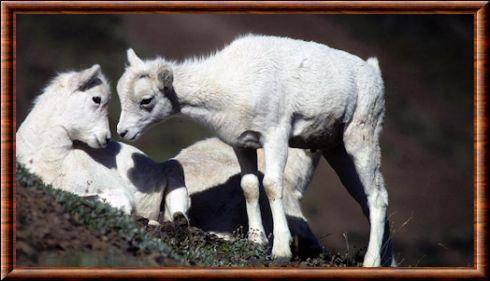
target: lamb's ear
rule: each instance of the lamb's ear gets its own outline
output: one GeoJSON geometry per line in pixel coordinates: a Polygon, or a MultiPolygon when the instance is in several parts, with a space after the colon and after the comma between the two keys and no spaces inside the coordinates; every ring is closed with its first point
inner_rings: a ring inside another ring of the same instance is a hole
{"type": "Polygon", "coordinates": [[[81,71],[76,76],[76,80],[74,84],[75,84],[76,89],[83,91],[88,89],[101,83],[102,82],[98,79],[94,79],[101,74],[101,69],[100,65],[96,64],[89,68],[81,71]]]}
{"type": "Polygon", "coordinates": [[[96,64],[92,66],[91,67],[80,72],[79,76],[79,80],[82,82],[86,82],[99,75],[101,71],[101,68],[99,64],[96,64]]]}
{"type": "Polygon", "coordinates": [[[127,57],[129,64],[133,66],[138,65],[144,64],[143,63],[143,62],[136,54],[133,49],[132,50],[131,48],[127,50],[127,57]]]}
{"type": "Polygon", "coordinates": [[[173,81],[173,71],[170,65],[164,64],[158,68],[158,89],[163,92],[166,92],[172,89],[173,81]]]}

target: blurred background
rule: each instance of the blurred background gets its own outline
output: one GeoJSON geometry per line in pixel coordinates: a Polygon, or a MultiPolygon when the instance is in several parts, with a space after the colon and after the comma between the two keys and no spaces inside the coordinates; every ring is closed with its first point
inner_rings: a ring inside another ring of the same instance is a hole
{"type": "MultiPolygon", "coordinates": [[[[392,225],[395,251],[400,266],[473,266],[473,26],[473,15],[257,15],[247,14],[87,15],[38,15],[18,14],[16,29],[16,61],[17,127],[24,120],[35,97],[56,73],[71,69],[78,70],[99,63],[111,82],[113,93],[111,108],[111,124],[114,138],[120,109],[115,87],[126,62],[125,50],[132,46],[140,57],[164,56],[169,59],[181,60],[191,56],[205,55],[224,46],[240,34],[253,33],[284,36],[322,43],[357,55],[364,59],[373,56],[378,56],[386,87],[386,113],[384,129],[382,134],[383,172],[390,197],[389,215],[392,225]]],[[[367,245],[369,226],[356,202],[351,198],[327,163],[322,159],[303,201],[303,209],[316,235],[333,251],[355,251],[367,245]]],[[[174,118],[157,126],[144,135],[135,145],[156,160],[163,161],[177,154],[181,149],[213,134],[192,121],[174,118]]]]}

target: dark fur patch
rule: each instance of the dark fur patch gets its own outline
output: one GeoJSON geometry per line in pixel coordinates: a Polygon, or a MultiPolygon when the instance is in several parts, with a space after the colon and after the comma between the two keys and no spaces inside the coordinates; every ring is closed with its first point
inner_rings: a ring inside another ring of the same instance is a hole
{"type": "Polygon", "coordinates": [[[163,94],[170,102],[172,106],[172,113],[179,113],[181,109],[181,106],[178,100],[178,98],[173,88],[174,87],[164,87],[163,91],[162,89],[163,94]]]}
{"type": "Polygon", "coordinates": [[[102,81],[97,77],[95,77],[89,80],[85,83],[79,87],[80,92],[81,91],[85,91],[101,84],[102,84],[102,81]]]}

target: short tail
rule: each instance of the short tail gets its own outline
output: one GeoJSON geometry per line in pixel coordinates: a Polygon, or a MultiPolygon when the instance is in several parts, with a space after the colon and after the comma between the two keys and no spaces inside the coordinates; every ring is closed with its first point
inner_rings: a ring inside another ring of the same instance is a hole
{"type": "Polygon", "coordinates": [[[378,59],[375,57],[371,57],[366,60],[366,63],[372,67],[379,75],[381,75],[381,71],[379,65],[378,59]]]}

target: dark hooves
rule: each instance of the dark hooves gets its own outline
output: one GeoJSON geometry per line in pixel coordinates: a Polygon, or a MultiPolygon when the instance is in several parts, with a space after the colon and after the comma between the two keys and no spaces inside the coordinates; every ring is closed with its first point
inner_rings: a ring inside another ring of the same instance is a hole
{"type": "Polygon", "coordinates": [[[187,227],[189,226],[189,222],[184,214],[180,212],[177,212],[173,214],[173,221],[176,226],[181,227],[187,227]]]}

